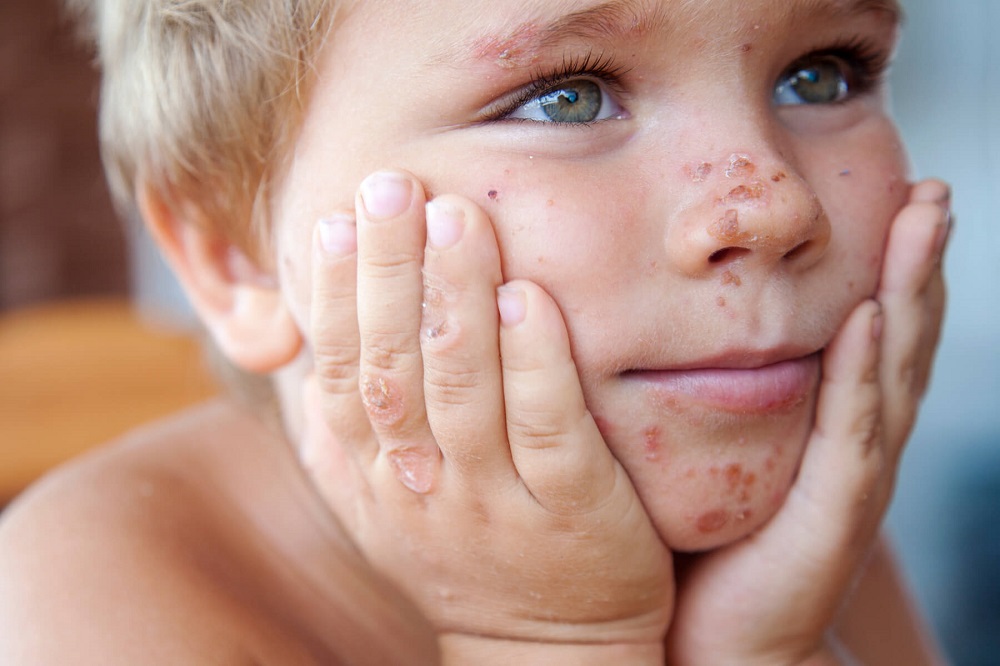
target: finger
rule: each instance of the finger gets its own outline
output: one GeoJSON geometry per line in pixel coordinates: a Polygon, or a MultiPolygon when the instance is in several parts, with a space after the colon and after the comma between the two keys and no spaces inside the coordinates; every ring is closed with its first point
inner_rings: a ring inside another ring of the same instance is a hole
{"type": "Polygon", "coordinates": [[[802,598],[808,588],[810,614],[797,618],[806,626],[825,626],[838,608],[842,591],[868,548],[887,501],[881,490],[884,467],[884,450],[881,439],[881,404],[878,367],[881,317],[879,305],[869,299],[855,309],[825,352],[814,430],[807,445],[798,476],[782,508],[759,534],[756,543],[765,558],[784,562],[795,575],[783,578],[783,588],[767,592],[779,598],[802,598]]]}
{"type": "Polygon", "coordinates": [[[317,404],[327,424],[337,428],[341,439],[355,452],[364,453],[363,447],[368,446],[368,458],[375,454],[371,431],[358,390],[359,337],[357,321],[357,248],[356,227],[353,213],[338,213],[318,222],[314,235],[312,271],[312,294],[310,323],[312,348],[317,387],[317,404]]]}
{"type": "Polygon", "coordinates": [[[918,404],[926,388],[942,321],[945,295],[940,258],[951,228],[947,188],[934,180],[915,187],[909,204],[897,216],[890,233],[880,287],[877,297],[884,307],[885,333],[883,339],[882,384],[884,393],[886,438],[891,456],[898,456],[915,420],[918,404]]]}
{"type": "Polygon", "coordinates": [[[794,501],[802,501],[805,511],[814,511],[813,520],[828,522],[830,527],[856,525],[858,516],[865,512],[868,497],[883,472],[882,419],[882,393],[880,383],[879,363],[881,348],[879,342],[884,330],[884,316],[877,302],[869,300],[861,304],[851,314],[824,353],[815,424],[793,489],[794,501]]]}
{"type": "Polygon", "coordinates": [[[366,471],[356,455],[345,446],[345,438],[333,432],[323,414],[321,389],[317,376],[313,374],[306,378],[303,388],[304,418],[299,457],[303,467],[313,481],[313,485],[326,501],[328,506],[347,527],[353,531],[358,528],[358,516],[354,510],[360,497],[371,498],[373,494],[366,481],[366,471]]]}
{"type": "Polygon", "coordinates": [[[606,501],[617,485],[627,481],[607,447],[586,407],[576,368],[570,353],[568,336],[563,319],[554,301],[538,286],[526,281],[514,281],[498,289],[498,303],[502,322],[500,335],[503,381],[508,437],[515,467],[529,491],[543,507],[555,512],[585,512],[606,501]]]}
{"type": "Polygon", "coordinates": [[[360,341],[360,382],[361,398],[379,443],[379,451],[384,470],[392,473],[409,489],[422,493],[431,491],[441,456],[431,436],[424,407],[422,362],[419,338],[421,316],[423,251],[425,242],[424,193],[419,183],[409,175],[399,172],[385,171],[372,174],[362,183],[356,202],[358,225],[358,318],[360,341]]]}
{"type": "Polygon", "coordinates": [[[460,197],[448,195],[437,198],[427,205],[428,240],[424,263],[424,305],[421,338],[423,357],[425,403],[432,432],[446,460],[453,464],[463,480],[479,490],[491,483],[516,481],[506,437],[498,335],[498,313],[495,301],[496,288],[502,283],[499,253],[493,229],[484,212],[471,202],[460,197]]]}

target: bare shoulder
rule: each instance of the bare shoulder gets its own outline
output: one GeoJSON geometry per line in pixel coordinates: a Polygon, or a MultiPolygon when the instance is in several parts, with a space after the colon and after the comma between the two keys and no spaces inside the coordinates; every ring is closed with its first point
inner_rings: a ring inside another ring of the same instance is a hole
{"type": "Polygon", "coordinates": [[[383,609],[407,606],[358,557],[335,521],[325,513],[284,442],[238,408],[216,403],[155,425],[56,471],[23,495],[0,518],[0,663],[49,664],[255,664],[381,663],[358,657],[374,637],[364,632],[373,620],[400,624],[404,634],[424,635],[419,616],[406,613],[394,618],[383,609]]]}

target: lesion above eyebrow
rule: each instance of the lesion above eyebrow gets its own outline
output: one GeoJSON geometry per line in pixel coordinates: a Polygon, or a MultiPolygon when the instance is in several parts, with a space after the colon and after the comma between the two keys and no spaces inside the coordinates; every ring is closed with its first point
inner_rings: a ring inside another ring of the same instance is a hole
{"type": "Polygon", "coordinates": [[[552,19],[528,20],[508,29],[475,37],[458,46],[455,52],[441,54],[434,60],[441,62],[454,62],[456,52],[475,62],[492,62],[502,67],[513,68],[530,65],[541,53],[555,48],[569,41],[613,43],[629,39],[634,39],[663,27],[668,23],[661,3],[647,0],[612,0],[578,11],[574,11],[552,19]]]}

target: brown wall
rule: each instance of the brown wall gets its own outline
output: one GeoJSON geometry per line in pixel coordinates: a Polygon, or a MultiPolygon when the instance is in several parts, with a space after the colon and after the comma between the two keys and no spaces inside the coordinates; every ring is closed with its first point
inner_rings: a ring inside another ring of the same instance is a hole
{"type": "Polygon", "coordinates": [[[127,290],[127,264],[123,229],[110,205],[99,160],[95,126],[97,79],[88,54],[73,38],[72,28],[61,15],[57,0],[0,0],[0,311],[55,298],[100,294],[124,294],[127,290]]]}

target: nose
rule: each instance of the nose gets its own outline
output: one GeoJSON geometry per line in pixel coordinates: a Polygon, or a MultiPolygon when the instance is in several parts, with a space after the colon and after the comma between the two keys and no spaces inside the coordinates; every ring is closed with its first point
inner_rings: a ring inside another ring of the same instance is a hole
{"type": "Polygon", "coordinates": [[[684,168],[690,182],[690,203],[667,225],[666,248],[671,265],[685,274],[697,276],[715,272],[719,267],[736,262],[796,272],[806,270],[823,256],[830,241],[830,226],[828,218],[812,188],[790,165],[779,159],[755,159],[751,154],[735,152],[714,163],[704,162],[684,168]]]}

